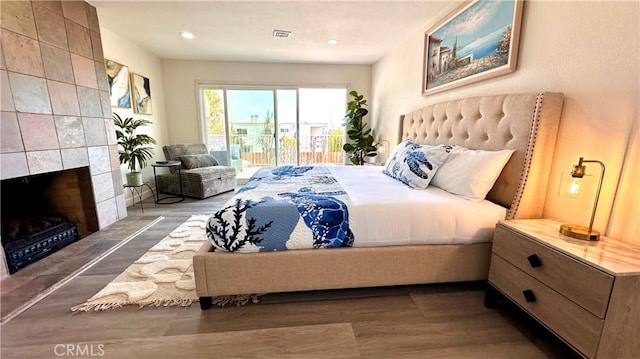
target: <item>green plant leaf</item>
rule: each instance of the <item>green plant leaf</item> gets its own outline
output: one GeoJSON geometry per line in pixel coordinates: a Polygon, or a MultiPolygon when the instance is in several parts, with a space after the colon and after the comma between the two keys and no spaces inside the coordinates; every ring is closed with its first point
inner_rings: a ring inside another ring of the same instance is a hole
{"type": "Polygon", "coordinates": [[[148,145],[156,144],[156,140],[148,134],[136,134],[136,130],[140,127],[152,124],[151,121],[144,119],[134,119],[130,117],[123,119],[115,112],[113,116],[116,129],[116,136],[119,147],[119,160],[121,164],[126,164],[129,170],[134,171],[138,168],[142,169],[147,166],[147,161],[152,159],[154,148],[148,145]]]}
{"type": "Polygon", "coordinates": [[[343,145],[343,149],[344,151],[350,153],[348,152],[352,152],[355,148],[352,144],[348,143],[347,143],[343,145]]]}
{"type": "Polygon", "coordinates": [[[375,155],[376,148],[373,145],[374,139],[372,135],[373,131],[368,127],[366,122],[364,122],[364,117],[370,112],[364,107],[368,105],[363,95],[358,94],[358,92],[354,90],[348,93],[352,99],[347,105],[347,111],[343,120],[343,124],[347,127],[347,133],[350,143],[343,145],[343,149],[349,156],[350,162],[356,165],[362,165],[364,162],[364,158],[372,154],[375,155]]]}

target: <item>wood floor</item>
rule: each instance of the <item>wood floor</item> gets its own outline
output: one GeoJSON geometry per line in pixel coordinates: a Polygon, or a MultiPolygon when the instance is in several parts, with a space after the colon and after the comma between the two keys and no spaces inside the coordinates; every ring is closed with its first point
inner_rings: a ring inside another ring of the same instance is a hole
{"type": "Polygon", "coordinates": [[[128,307],[104,312],[72,313],[69,308],[86,300],[119,274],[135,260],[192,214],[210,214],[230,197],[230,193],[201,201],[188,199],[178,204],[155,206],[150,198],[144,201],[144,213],[137,207],[129,207],[129,217],[24,269],[2,282],[1,303],[4,322],[0,328],[1,358],[103,357],[108,358],[510,358],[578,358],[576,354],[517,309],[505,303],[492,310],[483,307],[483,283],[471,283],[273,294],[262,297],[262,302],[241,307],[215,308],[202,312],[197,304],[187,308],[146,308],[128,307]],[[11,316],[23,301],[32,298],[159,217],[164,218],[58,289],[20,314],[11,316]]]}

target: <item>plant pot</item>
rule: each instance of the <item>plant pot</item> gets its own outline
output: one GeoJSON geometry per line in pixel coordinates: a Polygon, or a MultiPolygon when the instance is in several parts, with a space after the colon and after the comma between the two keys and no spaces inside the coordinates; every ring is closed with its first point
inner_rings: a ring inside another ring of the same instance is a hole
{"type": "Polygon", "coordinates": [[[143,185],[143,181],[142,174],[141,172],[130,172],[126,174],[126,177],[127,185],[132,186],[138,186],[138,187],[143,185]]]}

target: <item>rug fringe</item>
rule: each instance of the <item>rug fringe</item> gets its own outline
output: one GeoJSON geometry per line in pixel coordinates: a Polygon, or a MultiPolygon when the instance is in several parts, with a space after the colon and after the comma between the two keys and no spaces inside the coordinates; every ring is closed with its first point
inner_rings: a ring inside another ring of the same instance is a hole
{"type": "MultiPolygon", "coordinates": [[[[80,312],[103,311],[120,308],[127,305],[136,305],[140,308],[151,307],[170,307],[174,306],[189,307],[194,303],[200,300],[197,298],[184,298],[180,299],[160,299],[152,301],[142,302],[118,302],[96,303],[87,302],[70,308],[71,312],[80,312]]],[[[250,301],[255,304],[260,302],[260,296],[265,294],[252,294],[250,295],[243,295],[221,296],[213,298],[213,304],[221,307],[228,306],[244,306],[250,301]]]]}
{"type": "Polygon", "coordinates": [[[160,299],[148,302],[122,302],[118,303],[114,302],[110,303],[92,303],[86,302],[69,309],[73,312],[103,311],[120,308],[126,305],[138,305],[139,308],[150,307],[170,307],[174,306],[187,307],[191,306],[193,303],[198,301],[198,297],[193,299],[160,299]]]}
{"type": "Polygon", "coordinates": [[[83,312],[98,311],[103,311],[122,307],[126,303],[93,303],[85,302],[85,303],[75,306],[70,309],[73,312],[79,311],[83,312]]]}
{"type": "Polygon", "coordinates": [[[236,305],[237,307],[246,305],[250,301],[255,304],[260,302],[259,296],[265,295],[263,294],[251,294],[247,295],[241,295],[223,296],[213,297],[212,303],[220,307],[236,305]]]}
{"type": "Polygon", "coordinates": [[[147,307],[148,306],[161,307],[179,306],[184,307],[188,307],[198,300],[197,298],[193,299],[161,299],[146,303],[140,303],[139,308],[147,307]]]}

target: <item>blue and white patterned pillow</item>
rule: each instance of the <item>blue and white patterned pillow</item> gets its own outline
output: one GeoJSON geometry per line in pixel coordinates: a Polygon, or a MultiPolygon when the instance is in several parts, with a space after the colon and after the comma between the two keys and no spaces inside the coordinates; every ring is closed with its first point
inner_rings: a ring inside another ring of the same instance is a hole
{"type": "Polygon", "coordinates": [[[426,189],[438,169],[446,159],[453,146],[446,145],[433,146],[423,145],[419,145],[410,140],[405,140],[398,145],[388,160],[383,171],[387,175],[402,182],[410,187],[417,189],[426,189]]]}

